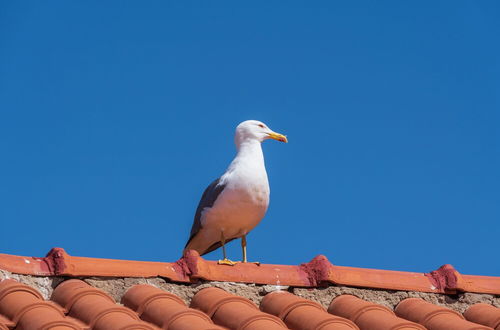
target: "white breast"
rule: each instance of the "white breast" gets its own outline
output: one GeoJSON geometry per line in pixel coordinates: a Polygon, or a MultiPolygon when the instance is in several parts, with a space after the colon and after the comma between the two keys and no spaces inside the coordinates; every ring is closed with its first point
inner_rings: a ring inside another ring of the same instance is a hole
{"type": "Polygon", "coordinates": [[[221,177],[221,181],[225,186],[223,190],[212,207],[204,210],[201,218],[202,226],[212,232],[223,232],[225,239],[238,237],[245,235],[257,225],[263,219],[268,207],[270,190],[261,147],[259,140],[251,142],[242,145],[236,157],[230,165],[225,174],[221,177]]]}
{"type": "Polygon", "coordinates": [[[263,218],[268,208],[270,191],[267,176],[264,169],[264,173],[259,173],[253,172],[251,176],[246,175],[245,171],[236,171],[231,173],[231,177],[227,182],[226,186],[212,208],[204,210],[202,217],[202,226],[223,232],[226,239],[237,237],[245,235],[255,227],[263,218]]]}

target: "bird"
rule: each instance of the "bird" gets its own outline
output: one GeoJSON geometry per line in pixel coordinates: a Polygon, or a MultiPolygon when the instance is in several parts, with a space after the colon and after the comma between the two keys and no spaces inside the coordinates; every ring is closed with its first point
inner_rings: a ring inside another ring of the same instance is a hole
{"type": "Polygon", "coordinates": [[[247,234],[258,225],[265,215],[269,205],[270,189],[261,144],[264,140],[271,139],[287,143],[288,139],[285,135],[275,132],[262,122],[255,120],[247,120],[240,123],[236,128],[234,141],[236,146],[237,152],[235,157],[230,164],[224,174],[212,182],[203,193],[196,210],[189,238],[184,249],[184,254],[189,250],[196,250],[199,254],[203,255],[222,247],[223,257],[218,263],[231,266],[237,263],[227,259],[225,244],[237,238],[241,238],[242,256],[242,263],[247,263],[247,234]]]}

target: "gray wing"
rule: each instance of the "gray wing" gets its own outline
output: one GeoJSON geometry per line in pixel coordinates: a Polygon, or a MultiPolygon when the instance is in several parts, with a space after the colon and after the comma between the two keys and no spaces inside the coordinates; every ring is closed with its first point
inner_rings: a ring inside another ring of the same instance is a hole
{"type": "Polygon", "coordinates": [[[216,200],[221,193],[225,187],[225,184],[221,184],[220,177],[211,183],[205,190],[201,198],[196,211],[193,224],[191,230],[190,237],[185,247],[186,247],[199,231],[201,228],[201,215],[203,210],[208,207],[209,208],[213,206],[216,200]]]}

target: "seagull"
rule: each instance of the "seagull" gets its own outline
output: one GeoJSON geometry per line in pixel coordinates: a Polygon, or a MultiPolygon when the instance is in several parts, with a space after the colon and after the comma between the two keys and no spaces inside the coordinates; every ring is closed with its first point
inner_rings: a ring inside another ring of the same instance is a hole
{"type": "Polygon", "coordinates": [[[236,127],[235,140],[237,154],[223,175],[211,183],[205,190],[197,207],[189,239],[183,251],[195,250],[202,256],[222,246],[223,252],[223,259],[219,260],[219,264],[233,265],[237,263],[227,259],[225,244],[240,237],[243,255],[242,262],[247,263],[246,236],[263,218],[268,208],[270,191],[261,143],[268,138],[287,143],[287,136],[275,132],[262,122],[255,120],[248,120],[241,123],[236,127]]]}

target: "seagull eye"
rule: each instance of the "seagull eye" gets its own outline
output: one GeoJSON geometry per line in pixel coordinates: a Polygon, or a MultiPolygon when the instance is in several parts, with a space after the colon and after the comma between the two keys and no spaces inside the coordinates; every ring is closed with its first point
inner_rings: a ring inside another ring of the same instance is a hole
{"type": "Polygon", "coordinates": [[[259,127],[264,128],[264,125],[262,124],[258,124],[259,127]]]}

